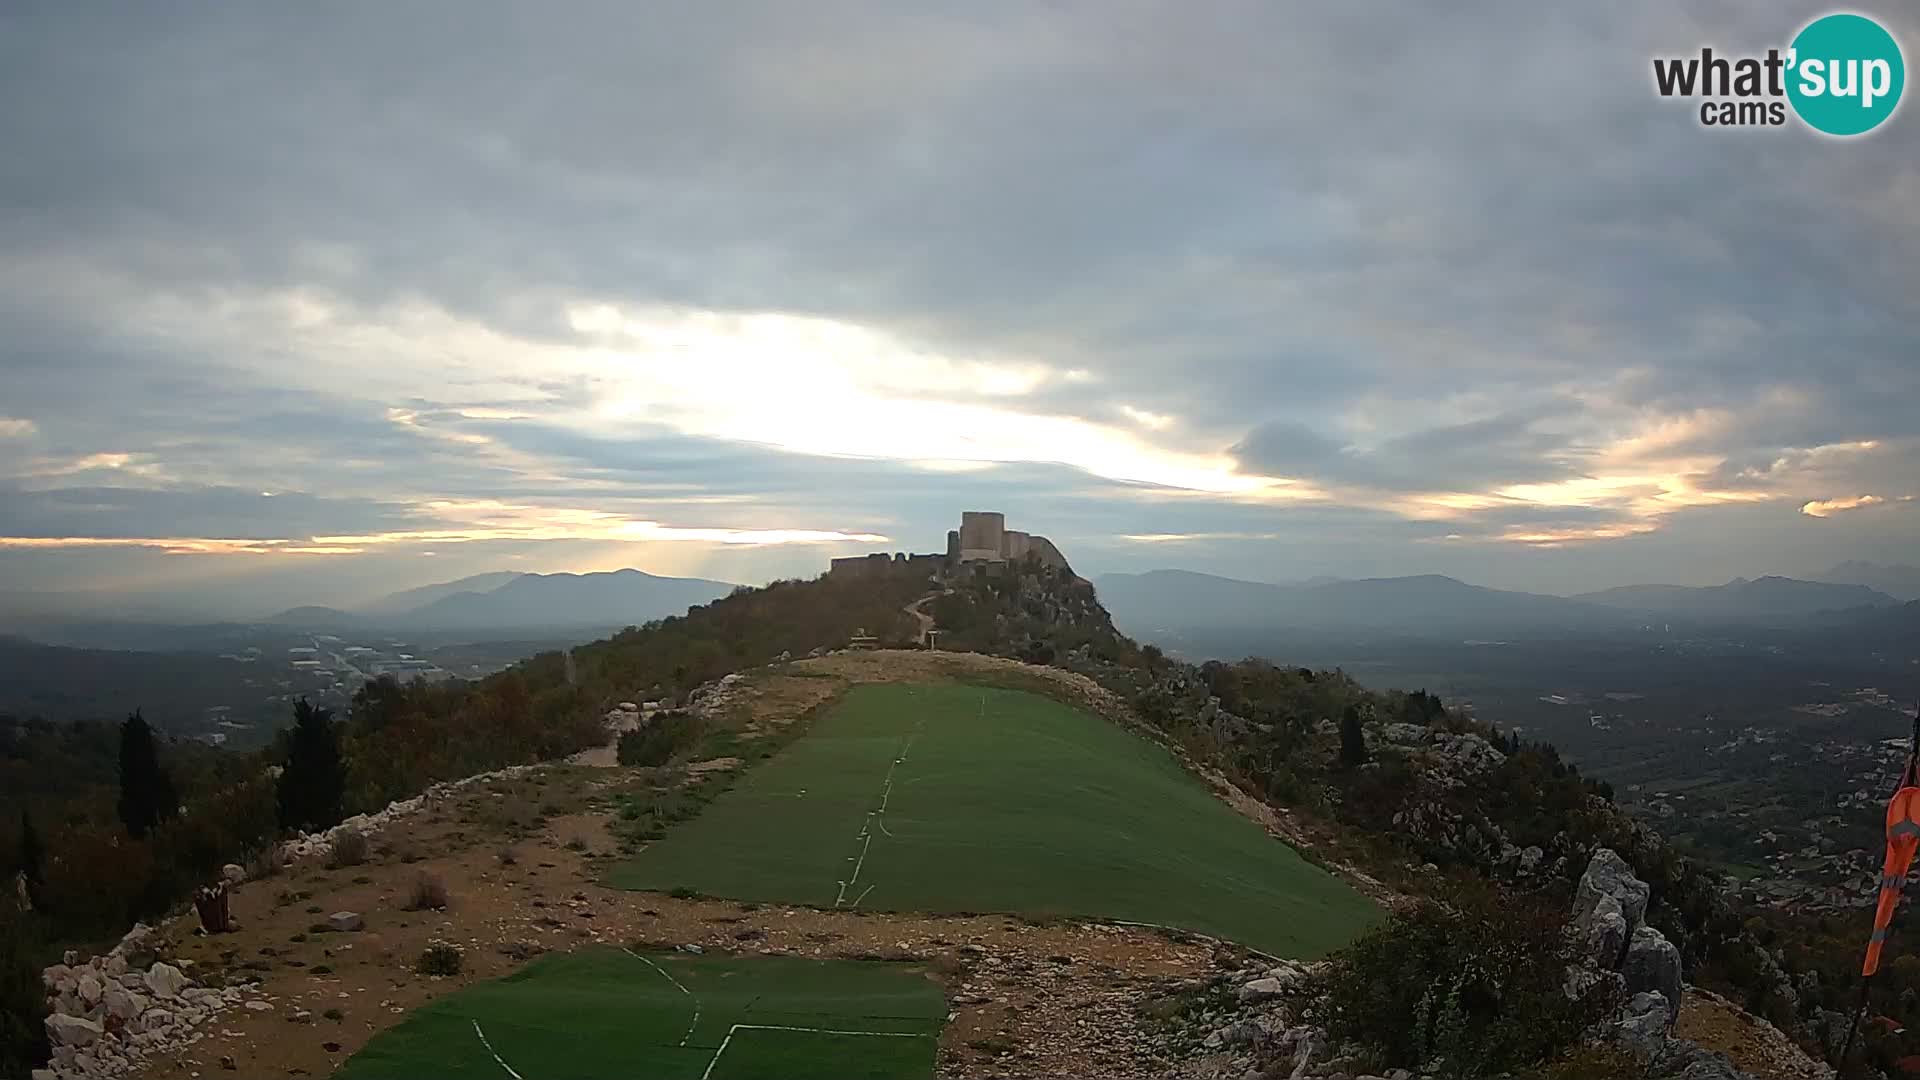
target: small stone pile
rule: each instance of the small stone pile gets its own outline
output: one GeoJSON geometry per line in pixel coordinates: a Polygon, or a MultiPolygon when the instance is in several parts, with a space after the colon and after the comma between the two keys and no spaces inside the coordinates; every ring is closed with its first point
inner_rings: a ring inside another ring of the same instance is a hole
{"type": "Polygon", "coordinates": [[[734,702],[744,688],[742,684],[747,680],[743,673],[735,672],[696,687],[688,695],[685,709],[699,716],[709,717],[718,715],[734,702]]]}
{"type": "Polygon", "coordinates": [[[272,1009],[254,982],[217,988],[199,985],[184,970],[158,958],[159,939],[154,929],[138,923],[109,953],[82,961],[74,951],[42,973],[50,1012],[44,1024],[53,1050],[48,1068],[33,1071],[33,1080],[110,1077],[139,1067],[154,1057],[174,1052],[199,1041],[206,1034],[203,1029],[220,1013],[233,1008],[272,1009]]]}
{"type": "Polygon", "coordinates": [[[1415,1073],[1397,1068],[1381,1076],[1356,1070],[1354,1055],[1333,1044],[1324,1028],[1295,1015],[1301,1004],[1298,992],[1304,989],[1322,965],[1282,960],[1252,964],[1215,978],[1204,1000],[1213,1003],[1199,1015],[1202,1028],[1211,1028],[1193,1047],[1172,1047],[1169,1056],[1178,1062],[1173,1075],[1184,1080],[1241,1080],[1246,1077],[1287,1077],[1291,1080],[1413,1080],[1415,1073]]]}

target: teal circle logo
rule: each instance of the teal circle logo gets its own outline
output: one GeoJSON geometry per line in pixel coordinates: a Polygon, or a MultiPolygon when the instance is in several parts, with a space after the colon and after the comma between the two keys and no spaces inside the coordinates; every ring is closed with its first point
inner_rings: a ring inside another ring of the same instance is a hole
{"type": "Polygon", "coordinates": [[[1890,33],[1872,19],[1857,14],[1839,13],[1819,18],[1802,29],[1792,42],[1787,94],[1796,113],[1812,128],[1833,136],[1854,136],[1873,130],[1893,114],[1904,89],[1904,59],[1898,44],[1890,33]]]}

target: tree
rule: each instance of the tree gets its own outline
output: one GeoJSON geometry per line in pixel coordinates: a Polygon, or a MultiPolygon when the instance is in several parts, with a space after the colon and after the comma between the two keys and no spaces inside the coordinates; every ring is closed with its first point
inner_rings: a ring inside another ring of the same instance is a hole
{"type": "Polygon", "coordinates": [[[1364,736],[1360,707],[1356,705],[1349,705],[1344,712],[1339,730],[1341,744],[1340,751],[1340,761],[1343,766],[1350,768],[1365,764],[1369,759],[1364,736]]]}
{"type": "Polygon", "coordinates": [[[137,709],[122,725],[119,752],[120,792],[118,806],[119,818],[131,836],[142,839],[156,824],[177,817],[179,800],[171,779],[160,765],[152,730],[137,709]]]}
{"type": "Polygon", "coordinates": [[[338,732],[333,724],[330,710],[314,707],[304,697],[294,704],[295,722],[288,741],[287,760],[279,780],[277,793],[280,825],[289,829],[319,830],[338,824],[344,816],[343,806],[346,777],[340,750],[338,732]]]}
{"type": "Polygon", "coordinates": [[[21,834],[18,854],[19,872],[24,875],[29,895],[37,903],[37,893],[43,881],[44,857],[44,846],[29,812],[23,810],[21,821],[21,834]]]}
{"type": "Polygon", "coordinates": [[[46,961],[44,941],[35,917],[17,907],[10,889],[0,897],[0,1076],[26,1076],[46,1061],[50,1051],[44,1025],[47,1007],[40,971],[46,961]]]}

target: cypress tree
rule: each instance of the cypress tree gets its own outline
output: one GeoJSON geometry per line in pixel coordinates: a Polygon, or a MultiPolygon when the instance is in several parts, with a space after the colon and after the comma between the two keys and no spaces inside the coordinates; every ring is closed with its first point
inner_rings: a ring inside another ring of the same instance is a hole
{"type": "Polygon", "coordinates": [[[1350,768],[1364,764],[1368,759],[1368,753],[1366,748],[1360,710],[1357,705],[1349,705],[1345,711],[1339,726],[1340,742],[1340,760],[1343,765],[1350,768]]]}
{"type": "Polygon", "coordinates": [[[160,764],[152,730],[137,709],[122,725],[119,753],[120,792],[118,806],[119,818],[131,836],[142,838],[157,824],[174,818],[178,811],[178,799],[171,780],[160,764]]]}
{"type": "Polygon", "coordinates": [[[277,793],[280,824],[283,828],[313,831],[337,825],[344,816],[345,767],[340,754],[338,735],[328,709],[315,708],[304,697],[295,704],[295,724],[289,736],[287,759],[279,780],[277,793]]]}
{"type": "Polygon", "coordinates": [[[23,810],[21,820],[21,833],[19,847],[19,871],[25,875],[30,897],[37,901],[37,891],[43,880],[44,848],[42,841],[28,811],[23,810]]]}

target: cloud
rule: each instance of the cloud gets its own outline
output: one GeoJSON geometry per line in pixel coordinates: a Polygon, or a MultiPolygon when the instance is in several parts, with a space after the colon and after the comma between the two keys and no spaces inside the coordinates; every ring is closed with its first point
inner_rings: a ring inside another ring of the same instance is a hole
{"type": "MultiPolygon", "coordinates": [[[[663,13],[586,2],[558,20],[505,4],[103,17],[55,5],[0,16],[0,95],[0,139],[25,151],[0,164],[0,358],[13,419],[0,419],[2,504],[0,535],[281,542],[475,532],[465,551],[578,559],[585,543],[652,557],[751,559],[754,572],[796,573],[820,562],[812,543],[731,544],[734,536],[882,536],[934,548],[958,506],[1004,506],[1069,546],[1121,563],[1157,546],[1116,537],[1185,536],[1179,552],[1233,571],[1293,560],[1307,573],[1446,566],[1487,581],[1512,575],[1773,572],[1803,557],[1807,512],[1834,492],[1903,490],[1920,463],[1914,251],[1920,248],[1920,128],[1906,121],[1845,147],[1794,129],[1718,139],[1645,85],[1650,55],[1778,45],[1797,20],[1759,7],[1693,12],[1646,0],[1576,15],[1477,3],[1443,13],[1229,3],[1201,21],[1170,5],[857,6],[828,0],[799,16],[782,4],[688,6],[663,13]],[[686,539],[656,544],[617,535],[644,522],[686,539]],[[499,504],[486,522],[445,509],[499,504]]],[[[65,575],[169,549],[19,550],[0,573],[65,575]]],[[[1851,554],[1896,553],[1915,539],[1910,515],[1852,515],[1851,554]]],[[[327,563],[337,575],[410,545],[390,542],[327,563]]],[[[1894,32],[1920,41],[1920,21],[1895,11],[1894,32]]]]}
{"type": "Polygon", "coordinates": [[[1869,494],[1814,501],[1810,501],[1800,506],[1800,512],[1807,516],[1823,518],[1837,513],[1880,505],[1887,501],[1880,497],[1869,494]]]}

